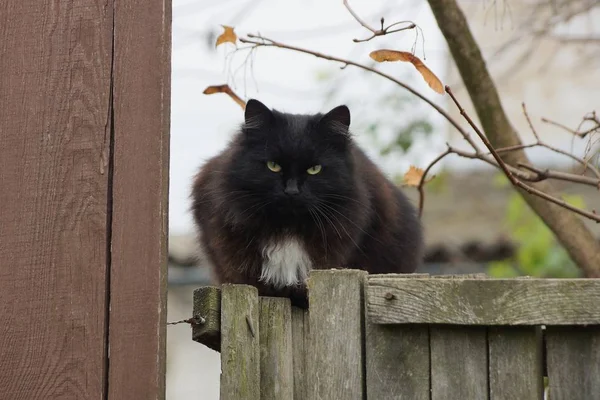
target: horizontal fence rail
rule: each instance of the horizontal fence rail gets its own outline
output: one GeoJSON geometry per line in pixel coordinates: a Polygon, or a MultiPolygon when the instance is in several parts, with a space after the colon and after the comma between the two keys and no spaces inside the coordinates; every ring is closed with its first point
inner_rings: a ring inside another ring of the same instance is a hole
{"type": "Polygon", "coordinates": [[[482,400],[524,399],[577,400],[600,400],[600,279],[489,279],[483,274],[430,277],[426,274],[388,275],[369,275],[359,270],[321,270],[312,272],[308,280],[309,311],[292,307],[286,298],[259,297],[256,288],[244,285],[227,285],[198,288],[194,294],[194,314],[193,339],[221,353],[221,399],[341,399],[482,400]]]}

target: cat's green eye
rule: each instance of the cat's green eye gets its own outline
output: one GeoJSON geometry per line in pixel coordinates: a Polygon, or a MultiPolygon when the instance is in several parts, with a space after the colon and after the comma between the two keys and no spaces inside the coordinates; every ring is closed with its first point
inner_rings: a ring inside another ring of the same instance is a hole
{"type": "Polygon", "coordinates": [[[281,167],[280,165],[272,161],[268,161],[267,163],[267,167],[273,172],[280,172],[282,168],[281,167]]]}
{"type": "Polygon", "coordinates": [[[311,175],[315,175],[319,173],[320,172],[322,168],[321,165],[315,165],[307,169],[307,173],[311,175]]]}

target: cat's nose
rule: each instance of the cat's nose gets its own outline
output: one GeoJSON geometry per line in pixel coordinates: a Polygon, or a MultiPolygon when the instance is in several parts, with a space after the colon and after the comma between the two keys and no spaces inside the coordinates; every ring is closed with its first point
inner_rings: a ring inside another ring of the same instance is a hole
{"type": "Polygon", "coordinates": [[[284,190],[284,193],[288,195],[296,195],[300,193],[296,179],[288,179],[286,183],[286,186],[284,190]]]}

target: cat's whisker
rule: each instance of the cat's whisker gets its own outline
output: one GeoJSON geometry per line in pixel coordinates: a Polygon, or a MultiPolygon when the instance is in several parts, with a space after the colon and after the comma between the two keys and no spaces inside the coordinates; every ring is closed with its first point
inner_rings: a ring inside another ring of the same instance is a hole
{"type": "Polygon", "coordinates": [[[318,215],[313,209],[312,207],[309,207],[308,210],[311,216],[311,217],[317,226],[321,235],[323,243],[325,254],[325,258],[327,258],[327,254],[328,248],[325,229],[323,223],[318,215]]]}
{"type": "Polygon", "coordinates": [[[348,217],[338,210],[325,203],[320,204],[333,212],[334,212],[338,214],[344,218],[350,223],[357,228],[364,234],[369,237],[380,243],[383,243],[371,235],[363,229],[348,217]]]}

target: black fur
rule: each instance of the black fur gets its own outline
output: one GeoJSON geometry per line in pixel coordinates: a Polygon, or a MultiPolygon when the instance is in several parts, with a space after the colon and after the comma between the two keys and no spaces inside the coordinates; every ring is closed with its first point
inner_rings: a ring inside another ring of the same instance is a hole
{"type": "Polygon", "coordinates": [[[391,183],[354,142],[349,132],[350,114],[346,106],[338,106],[325,115],[296,115],[272,111],[256,100],[250,100],[246,107],[244,125],[225,150],[207,162],[195,179],[192,197],[194,219],[201,232],[201,244],[214,266],[217,279],[222,283],[243,283],[257,286],[261,295],[289,296],[295,305],[307,307],[305,286],[278,289],[260,282],[263,243],[289,235],[301,238],[316,268],[350,268],[363,269],[373,273],[412,273],[422,261],[422,229],[414,208],[397,187],[391,183]],[[281,172],[273,172],[267,168],[267,160],[277,162],[281,167],[281,172]],[[321,172],[310,176],[305,170],[317,164],[322,166],[321,172]],[[289,190],[299,192],[293,196],[285,193],[286,186],[289,190]]]}

